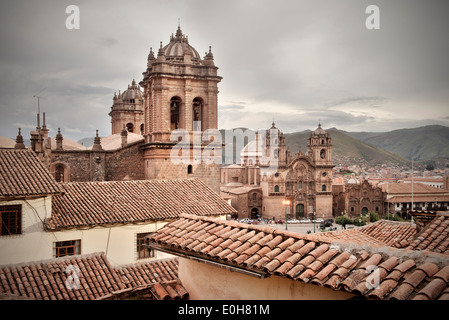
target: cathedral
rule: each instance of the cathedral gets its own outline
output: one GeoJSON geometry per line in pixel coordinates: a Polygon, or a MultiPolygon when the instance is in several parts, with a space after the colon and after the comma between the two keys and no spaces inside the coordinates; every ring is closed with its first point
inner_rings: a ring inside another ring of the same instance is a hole
{"type": "Polygon", "coordinates": [[[332,162],[332,140],[329,134],[319,124],[317,129],[311,132],[308,140],[306,153],[299,151],[294,155],[286,148],[284,134],[273,124],[265,134],[256,133],[256,139],[247,144],[241,154],[241,165],[234,164],[221,169],[221,194],[223,198],[227,198],[238,211],[238,218],[249,218],[254,219],[259,217],[279,219],[324,218],[322,219],[332,218],[333,197],[332,192],[332,170],[334,166],[332,162]],[[276,166],[260,160],[268,155],[273,155],[270,159],[276,159],[276,166]]]}
{"type": "MultiPolygon", "coordinates": [[[[97,131],[93,146],[87,148],[73,141],[64,138],[59,129],[56,137],[49,137],[45,122],[45,112],[41,127],[39,113],[36,130],[31,133],[31,147],[59,182],[77,181],[99,181],[190,178],[199,178],[219,194],[220,161],[202,161],[196,157],[202,154],[207,145],[200,139],[199,143],[194,144],[195,137],[208,129],[218,130],[218,84],[222,78],[218,74],[211,47],[202,59],[195,48],[190,45],[188,39],[179,26],[175,34],[170,36],[168,44],[164,46],[161,41],[157,55],[150,49],[142,79],[138,84],[134,79],[127,89],[114,94],[109,115],[111,119],[111,136],[101,137],[97,131]],[[181,142],[189,157],[182,157],[182,163],[172,161],[174,148],[181,142]]],[[[220,159],[220,154],[209,154],[209,158],[220,159]]],[[[23,140],[19,130],[18,141],[23,140]]]]}

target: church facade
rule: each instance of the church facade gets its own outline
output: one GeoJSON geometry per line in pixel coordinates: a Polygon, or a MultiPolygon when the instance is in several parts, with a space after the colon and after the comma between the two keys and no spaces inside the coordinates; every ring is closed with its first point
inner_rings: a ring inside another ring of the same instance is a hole
{"type": "Polygon", "coordinates": [[[222,168],[221,177],[222,186],[221,191],[222,197],[229,198],[239,212],[239,218],[252,218],[284,219],[321,218],[326,219],[332,217],[332,170],[334,166],[332,162],[332,140],[329,134],[320,126],[309,135],[306,153],[299,152],[294,155],[286,148],[284,134],[273,124],[266,134],[256,134],[256,140],[248,144],[242,151],[240,165],[232,165],[222,168]],[[241,205],[245,189],[247,190],[247,207],[241,205]],[[260,161],[264,157],[271,159],[271,163],[260,161]],[[258,204],[261,197],[261,205],[252,207],[251,203],[258,204]],[[261,139],[265,139],[264,143],[257,143],[261,139]],[[273,166],[272,160],[276,160],[273,166]]]}

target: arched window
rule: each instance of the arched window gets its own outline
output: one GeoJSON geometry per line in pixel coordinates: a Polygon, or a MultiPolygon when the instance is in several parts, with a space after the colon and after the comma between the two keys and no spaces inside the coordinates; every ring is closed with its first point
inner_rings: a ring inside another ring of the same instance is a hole
{"type": "Polygon", "coordinates": [[[302,190],[302,181],[299,181],[298,184],[298,190],[302,190]]]}
{"type": "Polygon", "coordinates": [[[326,191],[326,185],[322,185],[322,191],[326,191]]]}
{"type": "Polygon", "coordinates": [[[257,193],[253,193],[252,196],[253,201],[257,200],[257,193]]]}
{"type": "Polygon", "coordinates": [[[178,97],[172,97],[170,101],[170,130],[175,130],[179,128],[180,111],[181,99],[178,97]]]}
{"type": "Polygon", "coordinates": [[[64,182],[64,169],[63,165],[57,165],[55,169],[55,180],[58,182],[64,182]]]}
{"type": "Polygon", "coordinates": [[[192,116],[193,122],[193,130],[196,131],[202,131],[203,129],[202,121],[203,105],[203,100],[198,97],[193,100],[193,118],[192,116]]]}
{"type": "Polygon", "coordinates": [[[126,124],[127,131],[132,133],[134,129],[134,125],[131,123],[127,123],[129,124],[126,124]]]}
{"type": "Polygon", "coordinates": [[[143,135],[144,133],[144,126],[143,122],[140,126],[140,134],[143,135]]]}
{"type": "Polygon", "coordinates": [[[320,153],[321,160],[322,158],[323,160],[326,156],[326,150],[324,149],[322,149],[320,153]]]}
{"type": "Polygon", "coordinates": [[[187,169],[187,173],[190,174],[194,173],[193,172],[193,168],[192,165],[188,165],[187,169]]]}
{"type": "Polygon", "coordinates": [[[274,187],[274,192],[279,192],[279,187],[280,186],[276,185],[274,187]]]}

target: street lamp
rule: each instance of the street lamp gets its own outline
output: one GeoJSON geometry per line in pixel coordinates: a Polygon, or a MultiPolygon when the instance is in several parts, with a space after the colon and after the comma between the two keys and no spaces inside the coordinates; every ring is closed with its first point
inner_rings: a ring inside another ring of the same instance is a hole
{"type": "Polygon", "coordinates": [[[284,198],[283,203],[285,207],[285,230],[289,229],[287,227],[287,214],[290,204],[291,203],[289,199],[285,199],[284,198]]]}

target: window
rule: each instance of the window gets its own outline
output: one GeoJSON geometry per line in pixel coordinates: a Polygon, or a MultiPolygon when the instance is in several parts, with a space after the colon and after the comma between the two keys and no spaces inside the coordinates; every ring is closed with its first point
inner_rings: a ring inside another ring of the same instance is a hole
{"type": "Polygon", "coordinates": [[[298,190],[302,190],[302,183],[300,180],[298,183],[298,190]]]}
{"type": "Polygon", "coordinates": [[[68,241],[64,241],[54,242],[53,255],[55,258],[73,255],[77,255],[81,254],[81,240],[70,240],[68,241]]]}
{"type": "Polygon", "coordinates": [[[126,124],[127,131],[131,133],[132,133],[134,129],[134,125],[131,123],[127,123],[129,124],[126,124]]]}
{"type": "Polygon", "coordinates": [[[170,101],[170,128],[171,130],[175,130],[179,128],[180,113],[181,99],[178,97],[172,97],[170,101]]]}
{"type": "Polygon", "coordinates": [[[279,187],[280,186],[276,185],[274,187],[274,192],[279,192],[279,187]]]}
{"type": "Polygon", "coordinates": [[[193,130],[195,131],[199,131],[203,130],[201,125],[202,121],[203,101],[202,99],[197,97],[193,101],[193,130]]]}
{"type": "Polygon", "coordinates": [[[140,233],[138,234],[137,235],[137,249],[138,259],[150,258],[154,257],[154,251],[153,249],[146,246],[145,246],[148,242],[146,238],[145,237],[151,233],[140,233]]]}
{"type": "Polygon", "coordinates": [[[255,193],[253,193],[252,196],[253,201],[257,200],[257,194],[255,193]]]}
{"type": "Polygon", "coordinates": [[[326,185],[322,185],[322,191],[326,191],[326,185]]]}
{"type": "Polygon", "coordinates": [[[64,167],[62,165],[58,165],[55,170],[55,180],[58,182],[64,182],[64,167]]]}
{"type": "Polygon", "coordinates": [[[11,235],[22,234],[22,214],[21,205],[9,205],[5,206],[0,206],[0,211],[1,215],[0,219],[1,227],[1,236],[6,236],[11,235]]]}
{"type": "Polygon", "coordinates": [[[326,150],[324,149],[322,149],[320,153],[321,160],[322,158],[323,160],[326,156],[326,150]]]}
{"type": "Polygon", "coordinates": [[[187,173],[190,174],[194,173],[193,172],[193,168],[192,165],[188,165],[187,169],[187,173]]]}

